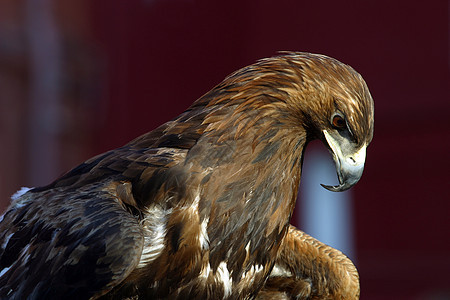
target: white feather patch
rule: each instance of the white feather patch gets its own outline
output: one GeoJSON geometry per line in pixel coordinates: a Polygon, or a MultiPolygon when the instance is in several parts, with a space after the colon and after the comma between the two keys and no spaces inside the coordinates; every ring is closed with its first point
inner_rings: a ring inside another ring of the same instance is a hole
{"type": "Polygon", "coordinates": [[[276,276],[285,277],[289,277],[293,276],[291,272],[288,270],[276,264],[273,268],[271,273],[270,276],[273,277],[278,277],[276,276]]]}
{"type": "Polygon", "coordinates": [[[251,241],[249,241],[246,246],[245,249],[248,256],[249,254],[250,249],[251,241]]]}
{"type": "Polygon", "coordinates": [[[211,271],[211,267],[209,263],[207,263],[207,264],[203,266],[201,271],[200,276],[201,277],[205,279],[207,279],[209,276],[211,271]]]}
{"type": "MultiPolygon", "coordinates": [[[[23,206],[24,206],[27,201],[27,199],[21,199],[22,196],[30,190],[33,188],[23,187],[22,188],[11,196],[12,203],[11,208],[19,208],[23,206]]],[[[6,212],[6,210],[3,215],[0,216],[0,222],[2,221],[6,212]]]]}
{"type": "Polygon", "coordinates": [[[209,248],[209,237],[207,231],[207,227],[209,220],[209,218],[205,218],[201,224],[201,229],[199,235],[199,239],[200,247],[203,249],[201,250],[205,250],[209,248]]]}
{"type": "Polygon", "coordinates": [[[4,275],[11,267],[12,266],[8,267],[7,267],[0,271],[0,277],[4,275]]]}
{"type": "Polygon", "coordinates": [[[1,246],[2,249],[5,249],[10,239],[14,234],[14,232],[6,236],[1,246]]]}
{"type": "Polygon", "coordinates": [[[23,195],[32,189],[33,188],[23,187],[11,196],[12,201],[16,201],[17,200],[23,195]]]}
{"type": "Polygon", "coordinates": [[[145,232],[144,245],[139,264],[138,265],[138,269],[143,267],[157,258],[162,252],[165,247],[164,239],[167,232],[166,224],[167,222],[167,217],[171,212],[171,210],[165,210],[158,205],[156,205],[146,211],[146,216],[142,222],[145,232]]]}
{"type": "Polygon", "coordinates": [[[222,261],[218,266],[216,276],[217,280],[223,283],[224,291],[224,299],[231,295],[232,293],[232,278],[227,266],[226,262],[222,261]]]}
{"type": "Polygon", "coordinates": [[[263,271],[263,266],[258,264],[259,265],[252,265],[248,271],[242,274],[242,279],[244,279],[249,276],[253,278],[256,274],[262,271],[263,271]]]}

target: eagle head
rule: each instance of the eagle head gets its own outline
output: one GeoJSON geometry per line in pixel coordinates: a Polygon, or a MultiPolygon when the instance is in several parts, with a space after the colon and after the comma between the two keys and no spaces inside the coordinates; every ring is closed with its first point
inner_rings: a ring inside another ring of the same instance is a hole
{"type": "Polygon", "coordinates": [[[336,192],[347,190],[357,183],[361,177],[363,172],[366,154],[366,149],[373,137],[374,119],[374,107],[372,98],[367,86],[361,75],[351,67],[327,56],[307,53],[288,53],[284,58],[289,65],[296,65],[293,69],[297,71],[301,83],[296,87],[300,92],[291,94],[303,99],[293,99],[300,106],[299,110],[302,116],[303,122],[311,135],[309,139],[320,139],[327,147],[333,156],[339,181],[338,186],[322,185],[326,189],[336,192]]]}

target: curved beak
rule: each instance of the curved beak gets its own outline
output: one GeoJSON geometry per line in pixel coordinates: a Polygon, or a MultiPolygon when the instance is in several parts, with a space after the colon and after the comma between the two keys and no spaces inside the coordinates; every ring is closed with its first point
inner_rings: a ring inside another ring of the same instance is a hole
{"type": "Polygon", "coordinates": [[[354,144],[344,137],[337,134],[333,135],[324,130],[323,133],[333,156],[339,181],[339,185],[333,186],[321,184],[325,189],[335,192],[339,192],[347,190],[353,186],[358,182],[362,175],[364,167],[367,146],[365,144],[358,149],[355,149],[354,144]]]}

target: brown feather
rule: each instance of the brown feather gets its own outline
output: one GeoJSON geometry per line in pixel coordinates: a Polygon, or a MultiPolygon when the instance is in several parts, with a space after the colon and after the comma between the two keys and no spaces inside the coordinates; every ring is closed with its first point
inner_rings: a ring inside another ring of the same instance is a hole
{"type": "Polygon", "coordinates": [[[359,299],[359,275],[354,265],[342,252],[324,244],[292,226],[290,226],[288,233],[284,239],[276,261],[274,270],[266,283],[261,295],[256,299],[264,299],[267,293],[273,297],[284,296],[299,299],[359,299]]]}
{"type": "Polygon", "coordinates": [[[359,292],[357,273],[344,271],[353,270],[351,262],[340,254],[289,226],[299,185],[304,148],[310,140],[318,138],[326,142],[320,130],[330,129],[330,116],[336,108],[348,117],[354,145],[369,145],[373,134],[373,103],[365,82],[352,68],[328,57],[305,53],[288,53],[277,57],[265,59],[235,72],[195,102],[182,115],[121,147],[90,159],[47,186],[32,189],[13,203],[0,224],[0,296],[13,295],[17,298],[59,296],[74,292],[85,298],[103,297],[108,299],[137,298],[246,299],[271,296],[300,298],[315,297],[356,298],[359,292]],[[79,268],[84,265],[90,267],[89,276],[67,276],[69,268],[79,268]],[[52,259],[46,264],[34,256],[52,252],[52,259]],[[289,276],[274,276],[273,265],[288,271],[289,276]],[[37,233],[43,225],[49,233],[45,236],[37,233]],[[31,257],[32,267],[27,267],[31,257]]]}

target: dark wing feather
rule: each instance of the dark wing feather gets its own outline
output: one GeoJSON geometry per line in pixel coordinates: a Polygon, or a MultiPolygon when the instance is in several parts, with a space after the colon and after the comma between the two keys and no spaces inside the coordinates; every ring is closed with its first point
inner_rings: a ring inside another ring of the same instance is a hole
{"type": "MultiPolygon", "coordinates": [[[[119,199],[107,189],[96,191],[96,186],[90,186],[71,193],[59,193],[53,189],[29,201],[23,199],[11,210],[6,213],[0,225],[0,239],[2,243],[0,250],[0,298],[23,299],[28,298],[37,299],[68,298],[87,299],[94,296],[100,296],[122,281],[138,264],[143,245],[143,236],[137,219],[124,208],[119,199]]],[[[23,197],[32,197],[33,193],[27,193],[23,197]]]]}
{"type": "Polygon", "coordinates": [[[172,149],[140,149],[132,145],[127,145],[93,158],[75,168],[51,184],[46,186],[32,189],[14,202],[0,223],[0,298],[20,299],[25,298],[94,298],[105,294],[124,280],[138,265],[144,244],[144,233],[140,223],[142,218],[141,209],[157,200],[155,193],[163,185],[167,185],[170,180],[178,180],[181,175],[168,172],[168,168],[177,164],[185,157],[186,150],[172,149]]]}

